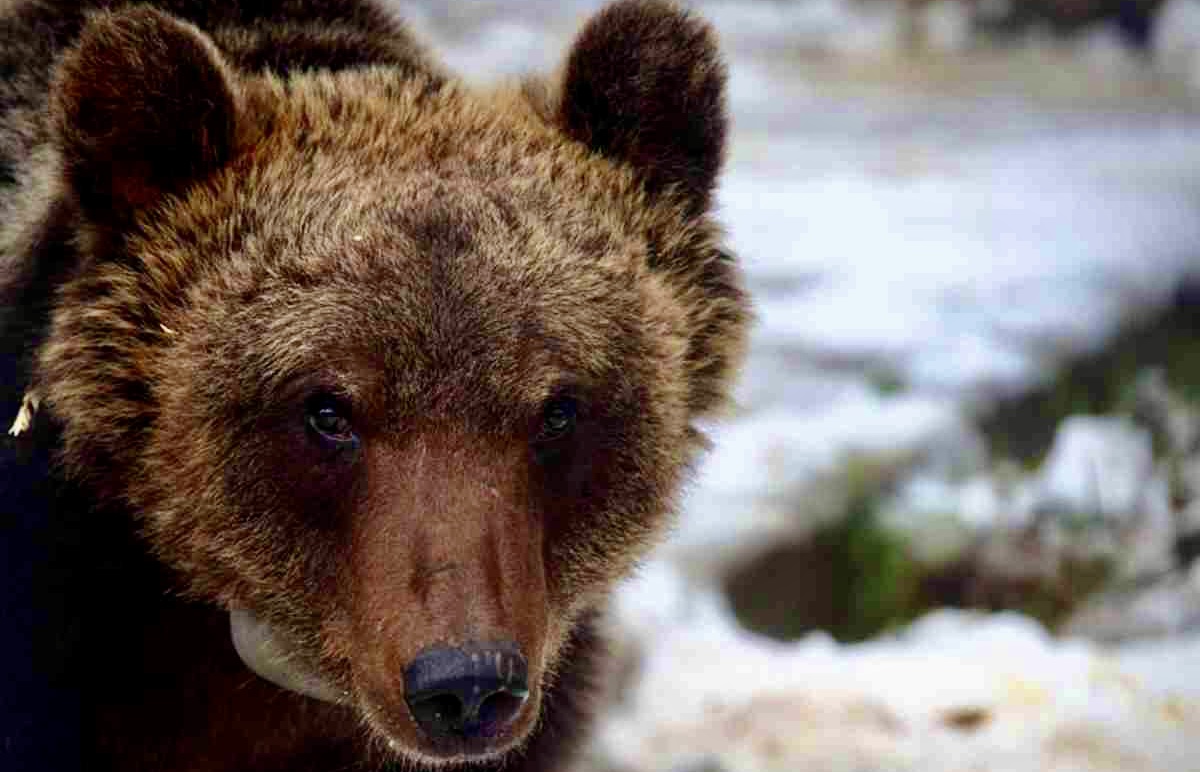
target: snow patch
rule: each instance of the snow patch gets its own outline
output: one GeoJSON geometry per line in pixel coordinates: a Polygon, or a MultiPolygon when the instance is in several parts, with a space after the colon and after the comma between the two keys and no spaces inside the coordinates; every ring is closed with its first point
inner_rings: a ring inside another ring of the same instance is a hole
{"type": "Polygon", "coordinates": [[[1106,649],[1078,641],[1056,641],[1033,621],[1011,614],[985,616],[939,611],[917,622],[899,637],[850,646],[837,646],[820,634],[793,644],[772,643],[718,623],[658,630],[640,680],[618,710],[603,719],[597,741],[599,754],[625,769],[666,770],[700,766],[727,770],[862,769],[1010,772],[1033,769],[1190,770],[1200,748],[1200,685],[1177,679],[1180,672],[1200,673],[1200,636],[1152,646],[1106,649]]]}

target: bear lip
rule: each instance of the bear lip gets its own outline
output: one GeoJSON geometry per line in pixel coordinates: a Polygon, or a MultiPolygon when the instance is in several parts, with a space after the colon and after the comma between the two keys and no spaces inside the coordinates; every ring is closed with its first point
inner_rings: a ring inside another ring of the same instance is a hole
{"type": "Polygon", "coordinates": [[[295,646],[283,635],[246,609],[235,609],[230,612],[231,637],[234,647],[242,662],[253,672],[264,679],[282,688],[311,698],[334,703],[345,702],[349,697],[348,693],[336,689],[325,680],[304,666],[304,662],[295,654],[295,646]]]}

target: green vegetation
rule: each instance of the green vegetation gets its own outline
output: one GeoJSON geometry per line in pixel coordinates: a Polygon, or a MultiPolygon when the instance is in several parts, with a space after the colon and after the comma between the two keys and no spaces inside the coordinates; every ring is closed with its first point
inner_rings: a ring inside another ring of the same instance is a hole
{"type": "Polygon", "coordinates": [[[908,389],[908,385],[899,372],[888,368],[880,367],[867,373],[866,377],[873,389],[881,396],[893,396],[904,393],[908,389]]]}
{"type": "MultiPolygon", "coordinates": [[[[878,468],[857,460],[850,463],[849,492],[844,512],[803,541],[776,547],[727,578],[726,594],[740,623],[748,629],[781,640],[794,640],[814,630],[825,630],[842,642],[861,641],[903,626],[931,610],[944,607],[1021,611],[1053,629],[1077,604],[1104,585],[1112,573],[1109,559],[1060,556],[1043,575],[989,571],[978,557],[983,544],[972,544],[954,553],[938,556],[937,551],[912,541],[923,537],[901,533],[883,522],[879,511],[888,486],[878,468]]],[[[992,536],[1019,542],[1024,535],[1011,533],[992,536]]]]}
{"type": "Polygon", "coordinates": [[[781,640],[795,639],[814,629],[825,629],[841,641],[858,641],[913,619],[921,610],[916,595],[920,574],[903,535],[880,525],[876,513],[890,476],[884,466],[859,459],[848,461],[844,483],[847,491],[845,510],[803,542],[777,547],[734,574],[727,580],[726,589],[737,618],[747,628],[781,640]]]}
{"type": "Polygon", "coordinates": [[[832,588],[839,588],[841,617],[836,636],[845,641],[863,640],[910,621],[921,612],[918,595],[920,568],[911,557],[906,541],[901,535],[878,524],[872,500],[859,497],[845,520],[825,530],[817,536],[817,546],[835,556],[832,563],[834,578],[832,588]]]}

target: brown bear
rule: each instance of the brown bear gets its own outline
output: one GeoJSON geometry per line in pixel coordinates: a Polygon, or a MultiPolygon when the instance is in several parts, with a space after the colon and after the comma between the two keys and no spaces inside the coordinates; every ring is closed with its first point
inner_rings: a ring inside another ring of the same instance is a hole
{"type": "Polygon", "coordinates": [[[703,438],[695,422],[721,407],[744,344],[748,313],[738,268],[709,212],[726,141],[725,73],[709,26],[663,0],[619,0],[584,25],[558,74],[480,89],[462,83],[436,63],[385,7],[366,0],[164,0],[152,3],[10,0],[0,5],[0,337],[17,370],[3,395],[14,408],[16,441],[53,447],[62,502],[53,515],[80,530],[77,688],[82,699],[88,770],[319,770],[471,765],[520,770],[558,770],[583,735],[603,653],[595,623],[606,594],[662,534],[703,438]]]}

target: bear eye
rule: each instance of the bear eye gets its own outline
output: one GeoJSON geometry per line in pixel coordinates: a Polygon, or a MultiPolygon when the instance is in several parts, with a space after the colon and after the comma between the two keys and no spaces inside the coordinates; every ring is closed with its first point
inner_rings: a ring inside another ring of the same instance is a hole
{"type": "Polygon", "coordinates": [[[309,430],[321,444],[336,450],[357,449],[359,440],[350,421],[348,408],[335,398],[329,395],[320,395],[310,400],[306,408],[306,423],[309,430]]]}
{"type": "Polygon", "coordinates": [[[576,400],[570,397],[557,397],[548,401],[544,406],[541,426],[535,439],[539,443],[546,443],[563,438],[572,432],[576,423],[578,412],[578,404],[576,400]]]}

